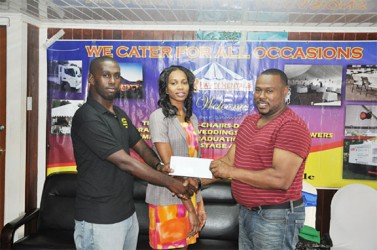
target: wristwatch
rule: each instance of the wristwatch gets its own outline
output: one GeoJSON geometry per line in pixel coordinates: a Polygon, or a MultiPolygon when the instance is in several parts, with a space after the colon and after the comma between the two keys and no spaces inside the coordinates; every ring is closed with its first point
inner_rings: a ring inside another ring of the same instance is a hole
{"type": "Polygon", "coordinates": [[[163,162],[158,162],[155,166],[155,168],[157,171],[161,171],[163,169],[164,165],[164,163],[163,162]]]}

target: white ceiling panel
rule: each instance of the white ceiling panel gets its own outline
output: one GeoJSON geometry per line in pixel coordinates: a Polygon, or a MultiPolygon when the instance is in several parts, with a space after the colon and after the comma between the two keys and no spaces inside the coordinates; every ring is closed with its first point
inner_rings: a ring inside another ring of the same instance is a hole
{"type": "Polygon", "coordinates": [[[233,25],[246,26],[292,26],[345,27],[366,27],[377,28],[377,0],[49,0],[0,0],[0,13],[20,13],[39,22],[74,24],[78,22],[82,22],[101,25],[110,23],[125,24],[138,24],[148,25],[155,24],[178,25],[204,25],[229,26],[233,25]]]}

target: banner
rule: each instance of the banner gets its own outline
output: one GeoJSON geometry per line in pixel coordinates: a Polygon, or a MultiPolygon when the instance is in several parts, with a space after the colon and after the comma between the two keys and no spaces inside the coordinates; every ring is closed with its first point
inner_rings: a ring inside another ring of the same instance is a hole
{"type": "Polygon", "coordinates": [[[225,154],[237,135],[237,129],[245,117],[254,112],[253,93],[257,76],[265,69],[276,68],[283,70],[288,76],[290,89],[289,106],[307,122],[312,138],[312,149],[307,161],[304,179],[316,187],[337,188],[350,183],[363,183],[377,188],[377,107],[377,67],[376,42],[337,42],[251,41],[246,42],[234,41],[105,41],[82,40],[78,41],[58,41],[48,48],[48,131],[47,169],[49,173],[66,170],[76,170],[70,135],[70,127],[74,112],[86,101],[87,91],[88,66],[93,58],[101,56],[109,56],[117,60],[121,68],[121,90],[115,104],[125,110],[145,140],[151,145],[148,127],[149,114],[157,109],[158,91],[158,76],[163,69],[171,65],[181,65],[191,70],[196,77],[193,111],[199,119],[201,157],[216,159],[225,154]]]}

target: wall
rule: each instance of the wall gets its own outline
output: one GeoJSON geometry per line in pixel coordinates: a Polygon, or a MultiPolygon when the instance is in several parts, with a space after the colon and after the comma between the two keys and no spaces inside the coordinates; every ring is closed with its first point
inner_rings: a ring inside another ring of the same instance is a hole
{"type": "MultiPolygon", "coordinates": [[[[27,76],[27,22],[19,15],[14,15],[7,17],[0,17],[0,24],[7,26],[7,80],[7,134],[5,178],[5,210],[4,221],[8,222],[22,213],[25,209],[25,183],[26,161],[26,116],[27,76]]],[[[38,123],[38,157],[37,190],[37,204],[40,204],[40,196],[45,177],[46,142],[47,90],[47,62],[46,51],[44,46],[47,40],[59,30],[58,28],[49,28],[41,24],[36,24],[39,28],[39,84],[38,109],[39,114],[38,123]]],[[[133,40],[195,40],[195,31],[166,31],[112,30],[80,29],[65,29],[65,34],[62,39],[96,39],[133,40]]],[[[288,35],[289,40],[377,40],[377,33],[341,33],[295,32],[288,35]]],[[[322,233],[329,231],[329,211],[331,199],[336,190],[318,190],[317,227],[322,233]]],[[[29,64],[34,63],[29,60],[29,64]]]]}

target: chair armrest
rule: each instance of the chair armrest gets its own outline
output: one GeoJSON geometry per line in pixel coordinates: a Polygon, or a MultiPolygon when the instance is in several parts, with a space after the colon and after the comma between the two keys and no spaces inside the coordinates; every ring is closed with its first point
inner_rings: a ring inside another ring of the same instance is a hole
{"type": "Polygon", "coordinates": [[[18,217],[5,225],[1,231],[1,244],[0,244],[2,249],[11,249],[13,244],[14,235],[17,229],[22,226],[34,219],[38,218],[39,212],[39,208],[37,208],[32,211],[24,214],[18,217]]]}

